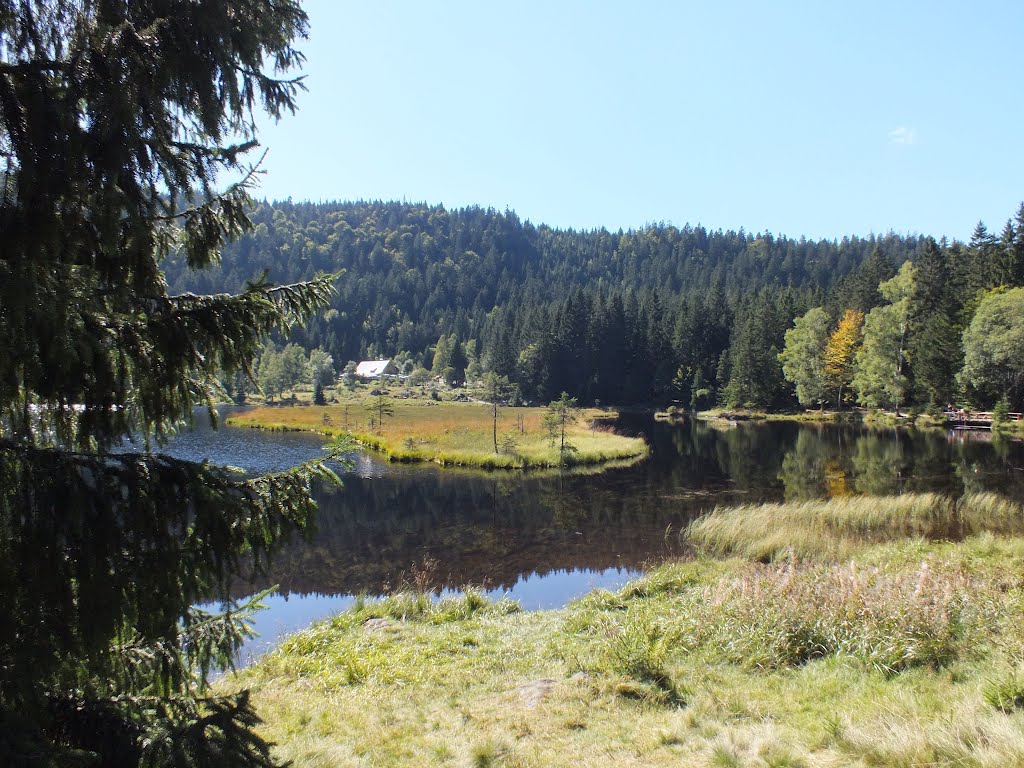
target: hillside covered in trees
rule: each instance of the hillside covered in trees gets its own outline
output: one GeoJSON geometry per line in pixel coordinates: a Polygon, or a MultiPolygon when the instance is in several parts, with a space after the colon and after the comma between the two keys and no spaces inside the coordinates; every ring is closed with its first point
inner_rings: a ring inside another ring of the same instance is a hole
{"type": "Polygon", "coordinates": [[[316,354],[319,379],[328,355],[336,375],[348,360],[393,356],[407,372],[426,370],[455,382],[477,380],[486,370],[510,377],[525,399],[547,401],[566,391],[586,402],[778,407],[858,400],[866,405],[941,404],[960,396],[988,406],[1005,394],[1020,400],[1020,374],[992,363],[994,352],[965,349],[972,321],[991,289],[1024,285],[1024,205],[996,236],[979,223],[969,243],[895,234],[816,241],[661,223],[626,232],[558,230],[521,221],[514,213],[477,208],[448,211],[442,207],[392,202],[257,204],[252,213],[254,229],[224,249],[222,264],[203,272],[191,272],[174,256],[163,264],[173,291],[203,293],[236,290],[265,271],[275,284],[307,279],[322,270],[341,273],[331,309],[292,334],[290,342],[316,354]]]}

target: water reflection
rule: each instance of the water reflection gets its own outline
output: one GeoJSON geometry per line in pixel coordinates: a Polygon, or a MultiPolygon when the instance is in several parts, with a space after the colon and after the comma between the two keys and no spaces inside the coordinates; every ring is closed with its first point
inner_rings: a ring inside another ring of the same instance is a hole
{"type": "MultiPolygon", "coordinates": [[[[317,488],[320,511],[315,530],[302,540],[289,542],[276,556],[269,576],[234,585],[237,597],[271,584],[280,584],[280,592],[259,622],[265,635],[295,629],[345,606],[349,596],[357,593],[380,594],[412,578],[414,568],[421,584],[437,591],[478,584],[496,595],[510,593],[529,607],[556,607],[597,585],[615,587],[648,564],[689,553],[682,531],[693,518],[721,505],[853,495],[935,491],[951,494],[989,490],[1024,500],[1024,447],[1021,443],[939,432],[873,431],[862,427],[766,423],[723,426],[692,420],[669,424],[634,415],[620,419],[621,430],[646,436],[653,449],[643,462],[598,473],[529,474],[468,472],[427,465],[389,465],[370,455],[359,455],[342,488],[317,488]]],[[[214,434],[200,424],[198,431],[181,435],[169,448],[175,455],[236,465],[256,472],[291,466],[317,454],[323,441],[314,435],[223,429],[214,434]]]]}
{"type": "Polygon", "coordinates": [[[387,465],[370,456],[361,456],[342,488],[318,488],[320,511],[317,527],[305,540],[291,542],[277,555],[270,578],[237,585],[238,594],[276,582],[284,595],[378,594],[397,587],[416,569],[423,584],[438,591],[472,584],[497,591],[510,590],[525,579],[565,573],[599,573],[612,569],[634,572],[651,563],[688,553],[687,544],[679,534],[693,518],[718,505],[867,494],[878,495],[922,491],[956,494],[989,489],[1017,498],[1024,497],[1023,455],[1021,443],[950,439],[942,432],[873,431],[859,427],[762,423],[723,429],[699,420],[667,425],[636,416],[621,420],[624,431],[643,433],[652,444],[652,457],[637,465],[596,474],[521,474],[469,472],[429,466],[387,465]]]}

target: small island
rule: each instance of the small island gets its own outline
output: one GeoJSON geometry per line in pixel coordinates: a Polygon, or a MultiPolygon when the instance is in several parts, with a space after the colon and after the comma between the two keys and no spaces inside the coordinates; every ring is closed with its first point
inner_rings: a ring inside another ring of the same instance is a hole
{"type": "Polygon", "coordinates": [[[504,407],[485,402],[417,399],[402,391],[394,397],[379,390],[377,395],[353,395],[341,403],[320,406],[308,404],[258,406],[233,415],[227,420],[228,426],[278,430],[310,431],[332,437],[349,437],[363,447],[382,453],[392,462],[432,462],[446,466],[462,466],[489,469],[531,469],[606,464],[645,457],[649,449],[643,438],[617,434],[612,425],[617,412],[594,408],[576,409],[574,400],[565,398],[546,407],[504,407]]]}

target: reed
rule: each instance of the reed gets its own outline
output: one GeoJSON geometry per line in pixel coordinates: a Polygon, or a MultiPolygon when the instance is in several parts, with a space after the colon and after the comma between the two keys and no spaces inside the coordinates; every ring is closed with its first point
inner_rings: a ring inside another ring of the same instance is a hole
{"type": "Polygon", "coordinates": [[[1024,532],[1024,509],[1017,503],[990,493],[970,494],[958,500],[930,493],[885,497],[845,497],[796,503],[747,505],[730,508],[715,508],[713,512],[693,522],[686,531],[690,540],[705,551],[717,555],[736,555],[746,559],[766,562],[790,557],[844,560],[866,547],[895,539],[959,539],[985,531],[1007,534],[1024,532]]]}

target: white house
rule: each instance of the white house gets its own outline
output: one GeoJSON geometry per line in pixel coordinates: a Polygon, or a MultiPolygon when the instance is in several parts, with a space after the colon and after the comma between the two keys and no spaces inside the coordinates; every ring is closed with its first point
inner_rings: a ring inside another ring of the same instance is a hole
{"type": "Polygon", "coordinates": [[[358,363],[355,372],[355,376],[364,380],[371,380],[379,378],[386,375],[392,376],[398,374],[398,369],[390,359],[385,360],[363,361],[358,363]]]}

